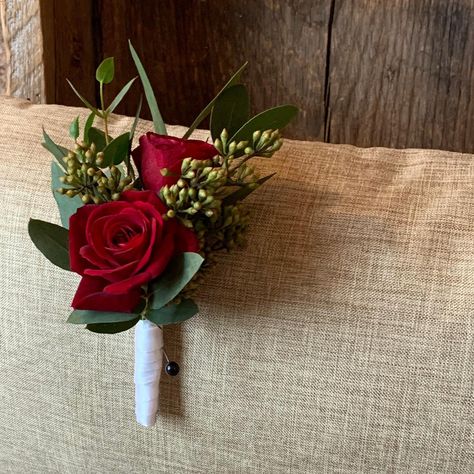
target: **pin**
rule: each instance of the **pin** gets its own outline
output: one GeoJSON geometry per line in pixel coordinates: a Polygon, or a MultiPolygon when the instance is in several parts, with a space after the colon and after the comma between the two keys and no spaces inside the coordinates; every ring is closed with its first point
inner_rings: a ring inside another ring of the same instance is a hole
{"type": "Polygon", "coordinates": [[[173,376],[177,376],[180,370],[179,364],[175,362],[170,360],[165,350],[163,348],[163,353],[166,359],[167,363],[165,367],[165,371],[168,375],[173,376]]]}

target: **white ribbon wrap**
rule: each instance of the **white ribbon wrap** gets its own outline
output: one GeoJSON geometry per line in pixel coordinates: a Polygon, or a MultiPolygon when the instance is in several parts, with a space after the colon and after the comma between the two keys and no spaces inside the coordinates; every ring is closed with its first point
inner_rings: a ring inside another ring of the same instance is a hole
{"type": "Polygon", "coordinates": [[[135,327],[135,370],[134,374],[135,390],[135,405],[136,419],[138,423],[144,426],[149,427],[155,424],[158,409],[159,391],[159,385],[161,374],[163,358],[163,330],[149,320],[140,320],[135,327]]]}

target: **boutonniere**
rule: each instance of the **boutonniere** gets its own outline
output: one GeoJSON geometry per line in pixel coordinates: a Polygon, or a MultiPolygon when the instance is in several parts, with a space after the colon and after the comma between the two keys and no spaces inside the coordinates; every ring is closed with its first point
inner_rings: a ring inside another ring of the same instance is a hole
{"type": "Polygon", "coordinates": [[[169,137],[148,78],[136,51],[129,45],[153,119],[154,130],[140,137],[136,149],[131,148],[141,108],[141,100],[132,128],[115,137],[109,135],[109,116],[125,97],[137,78],[129,81],[110,104],[104,104],[104,87],[114,79],[114,58],[106,58],[96,71],[101,101],[100,106],[94,106],[71,85],[74,91],[91,112],[83,126],[76,117],[68,127],[72,145],[66,148],[58,144],[44,131],[42,144],[54,157],[51,166],[52,188],[59,210],[62,226],[31,218],[28,228],[30,237],[38,249],[54,264],[65,270],[76,272],[82,277],[71,304],[72,309],[68,323],[84,325],[91,332],[112,334],[135,328],[135,357],[136,419],[142,425],[151,426],[156,422],[160,376],[164,364],[166,374],[176,376],[180,366],[165,355],[162,326],[184,322],[200,311],[195,301],[203,274],[211,270],[222,251],[231,251],[244,245],[246,233],[252,221],[248,211],[242,203],[248,195],[265,183],[272,175],[261,177],[250,161],[254,156],[271,157],[282,145],[281,129],[296,115],[297,109],[290,105],[278,106],[250,118],[248,92],[240,80],[245,64],[232,77],[212,101],[204,108],[183,137],[169,137]],[[192,132],[210,114],[210,142],[190,139],[192,132]]]}

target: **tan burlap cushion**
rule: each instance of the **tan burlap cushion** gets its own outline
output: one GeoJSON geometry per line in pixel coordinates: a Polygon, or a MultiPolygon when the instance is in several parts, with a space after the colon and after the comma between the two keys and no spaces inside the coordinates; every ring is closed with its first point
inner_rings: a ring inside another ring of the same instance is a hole
{"type": "MultiPolygon", "coordinates": [[[[436,151],[373,149],[291,141],[272,159],[257,162],[263,174],[275,170],[279,174],[247,200],[255,216],[247,250],[224,256],[199,295],[201,313],[191,321],[165,330],[166,349],[183,366],[178,379],[162,376],[161,414],[154,429],[141,428],[134,421],[133,331],[111,336],[94,334],[65,322],[78,278],[49,264],[28,239],[27,224],[29,216],[59,222],[49,183],[50,156],[40,145],[41,128],[44,124],[51,136],[65,145],[68,124],[75,115],[86,116],[85,110],[55,106],[35,106],[9,99],[0,99],[1,288],[0,293],[0,471],[20,473],[135,473],[164,472],[257,473],[474,472],[474,187],[474,160],[472,155],[436,151]]],[[[116,118],[114,133],[129,128],[131,118],[116,118]]],[[[180,134],[184,130],[171,127],[170,133],[180,134]]],[[[150,128],[144,121],[139,131],[150,128]]]]}

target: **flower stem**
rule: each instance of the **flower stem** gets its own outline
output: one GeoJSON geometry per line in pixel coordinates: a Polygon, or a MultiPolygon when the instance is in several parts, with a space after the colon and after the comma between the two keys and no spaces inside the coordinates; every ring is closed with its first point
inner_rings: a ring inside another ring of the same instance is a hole
{"type": "Polygon", "coordinates": [[[105,109],[104,99],[103,90],[103,84],[104,83],[100,82],[100,96],[101,106],[103,117],[104,125],[105,141],[107,146],[109,144],[108,123],[108,114],[105,109]]]}

